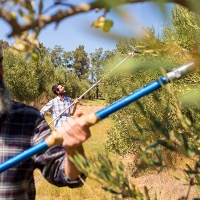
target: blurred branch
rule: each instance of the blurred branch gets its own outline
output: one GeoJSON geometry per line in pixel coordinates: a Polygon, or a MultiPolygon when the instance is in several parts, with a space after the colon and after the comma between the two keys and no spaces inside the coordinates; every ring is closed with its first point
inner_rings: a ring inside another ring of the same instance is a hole
{"type": "MultiPolygon", "coordinates": [[[[57,11],[54,15],[47,15],[41,14],[33,20],[32,21],[31,23],[21,24],[17,22],[12,13],[7,8],[1,9],[0,16],[2,18],[12,27],[12,31],[8,36],[8,37],[12,37],[12,36],[21,34],[22,32],[36,28],[44,28],[45,26],[54,22],[58,23],[64,19],[77,14],[82,13],[88,12],[95,9],[109,9],[113,7],[122,5],[123,4],[133,3],[146,2],[156,2],[157,1],[148,0],[121,0],[115,1],[115,4],[109,3],[105,1],[99,0],[92,3],[83,3],[79,5],[75,6],[75,5],[68,4],[66,5],[71,7],[66,10],[62,11],[62,10],[57,11]]],[[[166,0],[165,2],[177,3],[193,11],[195,11],[194,7],[192,1],[182,0],[166,0]]],[[[55,1],[55,5],[59,5],[59,3],[55,1]]],[[[6,4],[6,1],[2,3],[6,4]]],[[[161,1],[156,0],[159,2],[161,1]]]]}
{"type": "Polygon", "coordinates": [[[96,28],[101,28],[105,32],[109,32],[111,27],[113,26],[113,21],[109,19],[106,19],[106,14],[110,9],[114,9],[121,5],[137,3],[152,2],[156,2],[162,5],[162,3],[175,3],[181,5],[198,14],[198,9],[200,5],[200,1],[196,0],[132,0],[112,0],[108,1],[104,0],[97,0],[91,3],[82,3],[78,5],[74,5],[74,3],[62,3],[61,1],[55,0],[52,5],[44,9],[46,1],[40,0],[36,6],[36,0],[12,0],[8,1],[0,1],[0,17],[11,26],[11,33],[8,34],[8,37],[14,37],[15,41],[14,50],[24,52],[31,51],[35,49],[38,40],[38,36],[43,28],[52,23],[56,23],[56,28],[61,21],[72,16],[82,13],[86,13],[94,10],[96,11],[103,10],[103,15],[97,17],[97,19],[94,19],[92,26],[96,28]],[[52,14],[48,14],[51,9],[51,12],[53,8],[55,12],[52,14]],[[63,6],[62,9],[58,9],[58,6],[63,6]],[[25,38],[24,33],[28,33],[25,38]]]}

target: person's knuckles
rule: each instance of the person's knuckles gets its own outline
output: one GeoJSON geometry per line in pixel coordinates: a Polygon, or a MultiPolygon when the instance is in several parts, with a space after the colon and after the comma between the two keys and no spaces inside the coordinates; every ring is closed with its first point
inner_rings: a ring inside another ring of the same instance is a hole
{"type": "Polygon", "coordinates": [[[87,123],[83,118],[79,117],[75,119],[78,124],[82,127],[88,127],[88,124],[87,123]]]}

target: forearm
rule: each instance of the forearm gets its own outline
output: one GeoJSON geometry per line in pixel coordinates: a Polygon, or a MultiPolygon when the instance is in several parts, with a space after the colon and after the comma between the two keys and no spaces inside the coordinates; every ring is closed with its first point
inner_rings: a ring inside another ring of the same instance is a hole
{"type": "Polygon", "coordinates": [[[76,152],[84,156],[84,150],[82,145],[91,135],[91,133],[89,129],[89,126],[85,120],[81,117],[82,113],[78,113],[76,118],[68,118],[68,119],[62,126],[59,130],[60,134],[61,134],[63,139],[62,146],[65,150],[67,155],[65,159],[65,173],[67,177],[74,180],[82,173],[77,169],[72,161],[70,161],[70,157],[74,157],[76,153],[76,152]]]}
{"type": "Polygon", "coordinates": [[[41,114],[43,115],[48,111],[51,109],[52,105],[51,101],[47,103],[40,111],[41,114]]]}
{"type": "Polygon", "coordinates": [[[71,156],[73,158],[76,153],[76,152],[82,155],[83,156],[85,156],[83,147],[81,144],[81,146],[76,149],[77,150],[72,149],[68,149],[66,154],[65,165],[65,172],[66,176],[73,180],[77,179],[79,175],[83,174],[79,171],[78,170],[75,166],[74,164],[70,159],[71,156]]]}
{"type": "Polygon", "coordinates": [[[72,116],[73,116],[75,112],[77,107],[77,103],[74,104],[76,105],[74,105],[70,114],[72,116]]]}

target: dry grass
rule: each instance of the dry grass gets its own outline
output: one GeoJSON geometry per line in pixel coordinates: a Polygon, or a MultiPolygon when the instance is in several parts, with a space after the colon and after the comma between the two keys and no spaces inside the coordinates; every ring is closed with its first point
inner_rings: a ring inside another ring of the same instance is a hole
{"type": "MultiPolygon", "coordinates": [[[[132,181],[135,184],[142,190],[145,186],[148,188],[150,196],[152,197],[152,200],[156,192],[159,200],[177,200],[184,196],[184,198],[187,194],[188,188],[188,182],[183,182],[174,178],[171,173],[175,173],[180,177],[184,177],[184,175],[182,171],[178,170],[174,171],[175,170],[165,170],[159,173],[153,172],[149,174],[146,174],[137,178],[133,178],[132,181]]],[[[197,187],[193,186],[190,191],[189,198],[186,200],[191,200],[195,197],[199,197],[200,195],[200,190],[197,189],[197,187]]]]}

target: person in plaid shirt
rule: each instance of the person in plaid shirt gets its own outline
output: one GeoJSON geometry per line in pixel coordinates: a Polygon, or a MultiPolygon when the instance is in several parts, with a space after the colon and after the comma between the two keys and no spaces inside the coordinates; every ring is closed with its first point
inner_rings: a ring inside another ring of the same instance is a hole
{"type": "MultiPolygon", "coordinates": [[[[69,117],[68,121],[63,124],[59,131],[63,136],[63,141],[62,145],[54,146],[43,152],[35,155],[28,159],[1,173],[0,174],[0,200],[34,200],[35,198],[36,192],[33,173],[36,168],[40,170],[44,178],[51,183],[59,187],[67,186],[71,188],[79,187],[83,185],[81,179],[85,180],[85,176],[79,172],[72,162],[70,161],[69,156],[74,156],[75,152],[78,152],[84,156],[84,150],[82,145],[91,135],[88,124],[83,119],[80,112],[75,119],[69,117]]],[[[11,96],[3,78],[3,64],[2,66],[3,57],[0,50],[0,163],[6,161],[10,158],[32,146],[38,144],[51,134],[51,130],[44,118],[40,113],[40,111],[35,108],[22,103],[11,100],[11,96]]]]}
{"type": "Polygon", "coordinates": [[[71,106],[72,102],[71,98],[64,96],[64,95],[66,92],[65,88],[60,84],[54,84],[52,88],[53,93],[57,95],[58,96],[48,102],[40,111],[41,115],[44,115],[48,111],[50,111],[54,122],[54,128],[55,130],[59,130],[63,123],[71,116],[73,116],[76,110],[77,104],[79,100],[75,98],[74,105],[75,106],[71,106]],[[67,110],[64,112],[62,111],[67,110]],[[70,109],[67,109],[68,108],[70,109]]]}

